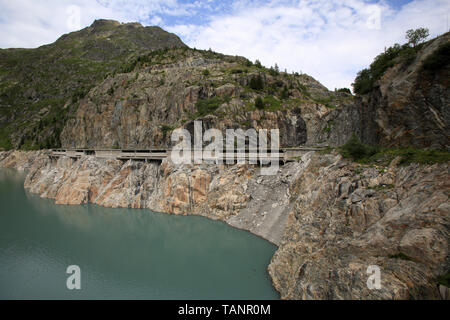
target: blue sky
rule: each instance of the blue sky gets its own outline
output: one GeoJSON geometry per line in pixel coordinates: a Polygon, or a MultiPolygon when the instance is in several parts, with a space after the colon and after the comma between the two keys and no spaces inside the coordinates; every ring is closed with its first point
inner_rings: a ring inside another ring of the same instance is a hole
{"type": "Polygon", "coordinates": [[[277,64],[283,69],[310,74],[330,89],[350,86],[357,72],[370,64],[374,57],[386,47],[396,43],[405,43],[405,30],[421,26],[429,28],[433,37],[448,31],[447,17],[450,11],[450,1],[446,0],[243,0],[228,1],[208,0],[69,0],[0,0],[0,47],[35,47],[55,41],[60,35],[88,26],[97,18],[114,19],[123,22],[140,22],[144,25],[157,25],[180,36],[185,43],[192,47],[215,50],[222,53],[245,56],[253,60],[258,59],[266,66],[277,64]]]}

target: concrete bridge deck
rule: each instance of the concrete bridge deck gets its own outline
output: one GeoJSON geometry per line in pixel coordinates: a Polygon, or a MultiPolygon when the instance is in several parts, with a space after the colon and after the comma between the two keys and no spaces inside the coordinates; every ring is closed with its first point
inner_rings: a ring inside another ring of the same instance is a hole
{"type": "MultiPolygon", "coordinates": [[[[91,155],[99,158],[125,160],[156,161],[161,161],[170,156],[172,150],[156,149],[71,149],[53,149],[51,152],[51,156],[57,158],[64,156],[76,159],[86,155],[91,155]]],[[[296,148],[284,148],[277,151],[279,152],[269,152],[265,154],[258,154],[258,150],[246,150],[245,154],[234,152],[224,152],[222,156],[222,162],[231,163],[237,162],[238,159],[244,159],[247,163],[249,160],[260,161],[273,161],[278,160],[282,163],[296,160],[307,152],[323,150],[323,147],[298,147],[296,148]]],[[[218,157],[203,157],[203,161],[216,162],[218,157]]],[[[194,149],[191,155],[194,160],[194,149]]]]}

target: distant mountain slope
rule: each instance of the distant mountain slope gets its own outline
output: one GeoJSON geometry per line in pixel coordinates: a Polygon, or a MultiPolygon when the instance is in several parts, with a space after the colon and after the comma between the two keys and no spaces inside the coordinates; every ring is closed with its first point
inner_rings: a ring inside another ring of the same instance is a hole
{"type": "Polygon", "coordinates": [[[76,108],[76,102],[109,73],[120,69],[123,64],[134,56],[157,49],[186,47],[176,35],[167,32],[158,27],[144,27],[137,23],[122,24],[116,21],[104,20],[97,20],[89,27],[60,37],[55,43],[34,49],[0,49],[0,148],[37,148],[54,147],[60,144],[59,136],[67,119],[76,108]]]}

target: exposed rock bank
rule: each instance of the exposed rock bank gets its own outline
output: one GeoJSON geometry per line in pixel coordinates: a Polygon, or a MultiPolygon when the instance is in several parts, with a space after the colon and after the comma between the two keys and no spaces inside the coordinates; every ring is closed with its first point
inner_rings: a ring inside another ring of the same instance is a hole
{"type": "Polygon", "coordinates": [[[448,164],[424,166],[414,165],[399,168],[394,161],[389,168],[361,167],[336,155],[306,154],[301,161],[284,165],[277,176],[260,176],[258,168],[250,166],[222,166],[202,165],[177,167],[165,160],[162,164],[100,159],[87,156],[75,161],[65,157],[52,162],[46,152],[0,152],[0,166],[28,170],[24,187],[44,197],[54,199],[59,204],[80,204],[89,202],[108,207],[146,208],[156,211],[178,214],[195,214],[227,222],[231,225],[252,232],[280,246],[268,267],[275,287],[285,299],[437,299],[441,297],[435,277],[449,271],[450,188],[448,164]],[[369,290],[367,286],[367,267],[375,264],[381,269],[381,290],[369,290]]]}
{"type": "Polygon", "coordinates": [[[274,285],[285,299],[440,299],[436,277],[447,272],[450,266],[449,251],[450,206],[449,197],[450,189],[448,164],[427,166],[411,165],[407,167],[396,167],[394,161],[386,171],[381,168],[363,168],[349,162],[327,158],[318,160],[307,168],[290,186],[291,200],[293,204],[281,245],[272,260],[269,269],[274,285]],[[381,290],[369,290],[366,284],[368,278],[367,269],[370,264],[379,266],[381,273],[381,290]]]}
{"type": "Polygon", "coordinates": [[[250,166],[225,166],[205,165],[176,167],[166,159],[163,164],[101,159],[90,156],[83,157],[78,162],[66,157],[51,161],[46,152],[25,152],[15,151],[0,153],[0,167],[16,168],[20,170],[28,170],[25,182],[25,188],[43,197],[54,199],[56,203],[74,205],[86,203],[94,203],[105,207],[146,208],[154,211],[175,214],[191,214],[200,215],[216,220],[222,220],[237,228],[248,230],[276,244],[280,243],[290,208],[289,186],[296,173],[303,167],[303,163],[292,163],[283,167],[279,175],[271,177],[261,176],[258,168],[250,166]]]}

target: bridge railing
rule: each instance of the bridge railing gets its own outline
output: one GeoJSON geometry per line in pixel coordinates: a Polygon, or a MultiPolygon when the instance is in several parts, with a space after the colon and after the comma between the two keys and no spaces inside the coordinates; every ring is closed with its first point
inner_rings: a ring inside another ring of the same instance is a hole
{"type": "MultiPolygon", "coordinates": [[[[278,159],[281,161],[287,161],[294,160],[311,151],[319,151],[323,149],[318,147],[300,147],[296,148],[291,148],[281,149],[274,151],[267,150],[262,153],[261,150],[247,150],[243,153],[235,151],[233,152],[227,152],[225,149],[221,154],[206,155],[203,151],[202,154],[202,159],[211,162],[216,162],[220,159],[225,163],[236,162],[240,160],[251,161],[273,161],[278,159]]],[[[119,159],[154,159],[161,160],[167,157],[171,156],[171,150],[155,149],[138,149],[134,150],[126,149],[99,149],[95,150],[89,149],[52,149],[52,155],[57,157],[66,156],[74,158],[78,158],[84,155],[93,155],[98,158],[119,159]]],[[[193,160],[196,151],[201,151],[203,150],[191,150],[191,156],[193,160]]]]}

